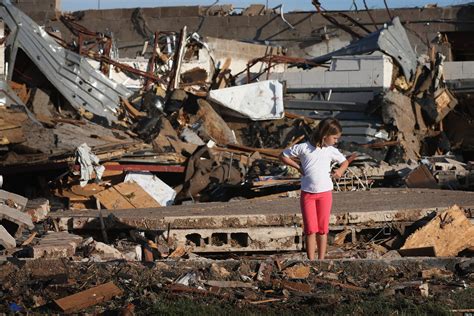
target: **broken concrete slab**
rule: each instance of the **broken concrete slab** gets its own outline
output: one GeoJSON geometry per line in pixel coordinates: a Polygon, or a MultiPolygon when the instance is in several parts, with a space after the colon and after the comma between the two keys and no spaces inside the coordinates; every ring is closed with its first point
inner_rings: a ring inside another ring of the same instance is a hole
{"type": "MultiPolygon", "coordinates": [[[[123,225],[146,229],[165,229],[170,225],[172,229],[207,229],[265,227],[292,227],[301,223],[301,216],[298,196],[286,198],[273,198],[266,200],[240,200],[236,202],[219,202],[202,204],[178,205],[156,209],[113,210],[115,211],[102,210],[108,221],[107,225],[118,226],[123,225]]],[[[391,222],[412,222],[420,219],[440,209],[445,209],[451,206],[453,201],[466,208],[473,208],[474,192],[468,192],[424,189],[373,189],[369,191],[339,192],[334,193],[333,209],[330,220],[330,225],[363,224],[391,222]]],[[[67,210],[60,212],[53,212],[49,215],[57,221],[60,229],[99,229],[98,222],[99,215],[97,210],[84,210],[80,212],[67,210]]]]}
{"type": "Polygon", "coordinates": [[[269,80],[238,86],[215,90],[210,90],[208,99],[232,111],[225,113],[235,116],[246,117],[256,121],[263,120],[280,119],[284,116],[283,93],[283,86],[278,80],[269,80]]]}
{"type": "MultiPolygon", "coordinates": [[[[4,204],[8,204],[7,201],[9,200],[17,205],[17,207],[13,207],[19,210],[23,210],[27,204],[28,200],[28,199],[20,195],[9,192],[4,190],[0,190],[0,201],[3,201],[4,204]]],[[[14,206],[10,205],[8,205],[12,207],[14,206]]]]}
{"type": "Polygon", "coordinates": [[[11,222],[19,226],[25,226],[29,228],[29,229],[33,229],[34,225],[29,214],[24,213],[16,209],[9,207],[10,206],[0,204],[0,220],[6,220],[11,222]]]}
{"type": "Polygon", "coordinates": [[[77,235],[71,234],[67,232],[48,232],[39,242],[37,245],[31,246],[29,248],[29,253],[31,257],[36,259],[41,258],[65,258],[70,257],[74,255],[77,247],[82,242],[83,238],[77,235]]]}
{"type": "Polygon", "coordinates": [[[7,230],[1,225],[0,226],[0,246],[1,246],[5,249],[15,248],[16,247],[16,243],[15,238],[11,236],[7,230]]]}
{"type": "Polygon", "coordinates": [[[439,214],[426,225],[418,230],[408,237],[401,250],[424,247],[434,247],[436,256],[455,256],[461,251],[467,248],[474,246],[474,226],[466,216],[463,210],[456,205],[439,214]]]}
{"type": "Polygon", "coordinates": [[[50,211],[50,207],[49,200],[45,198],[38,198],[36,199],[32,199],[28,200],[28,202],[25,208],[25,212],[31,216],[33,222],[35,223],[40,222],[46,219],[50,211]]]}
{"type": "Polygon", "coordinates": [[[106,244],[101,242],[95,242],[93,245],[93,250],[91,256],[97,258],[101,260],[110,260],[125,259],[126,257],[118,250],[112,246],[106,244]]]}

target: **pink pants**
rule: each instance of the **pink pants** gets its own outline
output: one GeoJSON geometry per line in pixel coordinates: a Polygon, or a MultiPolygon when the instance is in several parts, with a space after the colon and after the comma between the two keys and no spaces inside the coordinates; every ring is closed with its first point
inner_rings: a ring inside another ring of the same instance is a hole
{"type": "Polygon", "coordinates": [[[300,202],[304,225],[304,231],[306,235],[317,233],[318,234],[327,234],[329,230],[329,224],[330,214],[332,206],[332,191],[328,191],[319,193],[312,193],[301,191],[301,195],[300,202]]]}

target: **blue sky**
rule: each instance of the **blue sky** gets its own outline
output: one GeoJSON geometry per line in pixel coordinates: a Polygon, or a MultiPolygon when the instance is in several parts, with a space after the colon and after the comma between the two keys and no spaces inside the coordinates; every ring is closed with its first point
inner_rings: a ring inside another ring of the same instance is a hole
{"type": "MultiPolygon", "coordinates": [[[[62,0],[62,11],[69,11],[91,9],[100,9],[119,8],[152,7],[167,6],[202,5],[212,5],[216,0],[197,0],[193,1],[185,0],[80,0],[62,0]]],[[[238,0],[220,0],[217,4],[233,4],[235,8],[239,8],[246,7],[250,4],[268,4],[269,7],[274,7],[282,3],[285,11],[302,10],[314,10],[314,6],[311,4],[311,0],[238,0]]],[[[459,4],[470,2],[469,0],[430,0],[426,1],[422,0],[386,0],[390,7],[408,7],[423,6],[429,3],[438,3],[439,6],[443,6],[459,4]]],[[[353,0],[319,0],[325,8],[331,10],[346,10],[352,7],[353,0]]],[[[385,6],[383,0],[366,0],[369,8],[376,8],[385,6]]],[[[364,8],[363,0],[354,0],[359,9],[364,8]]]]}

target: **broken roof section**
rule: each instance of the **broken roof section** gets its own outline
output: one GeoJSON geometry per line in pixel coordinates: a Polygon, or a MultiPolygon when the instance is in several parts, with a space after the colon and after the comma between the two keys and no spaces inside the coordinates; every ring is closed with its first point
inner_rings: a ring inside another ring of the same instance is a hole
{"type": "Polygon", "coordinates": [[[390,56],[400,65],[405,76],[409,80],[411,80],[416,71],[417,65],[417,57],[409,41],[407,34],[398,17],[395,17],[390,25],[385,24],[383,28],[345,47],[328,54],[311,59],[312,62],[317,63],[323,63],[335,56],[356,55],[368,53],[379,50],[390,56]]]}
{"type": "Polygon", "coordinates": [[[132,92],[121,85],[109,79],[90,65],[85,58],[58,45],[54,39],[48,35],[46,31],[39,26],[26,15],[19,10],[8,0],[0,0],[0,16],[9,28],[10,33],[7,37],[6,45],[11,47],[7,79],[11,80],[13,76],[14,66],[18,52],[22,50],[29,58],[75,109],[88,111],[107,120],[109,124],[116,119],[116,115],[120,102],[120,97],[128,97],[132,92]]]}

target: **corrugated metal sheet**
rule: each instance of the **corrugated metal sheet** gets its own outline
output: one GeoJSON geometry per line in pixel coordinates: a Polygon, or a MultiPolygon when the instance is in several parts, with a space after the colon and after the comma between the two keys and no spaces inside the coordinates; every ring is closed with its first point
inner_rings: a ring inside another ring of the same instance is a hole
{"type": "Polygon", "coordinates": [[[16,56],[19,49],[23,50],[31,60],[67,100],[78,110],[82,108],[98,116],[106,118],[109,123],[116,120],[116,116],[121,96],[128,97],[132,93],[123,86],[109,79],[104,75],[96,70],[81,56],[62,47],[39,26],[7,0],[0,0],[0,16],[4,21],[11,31],[7,39],[6,46],[11,45],[11,51],[7,79],[12,79],[16,56]]]}

